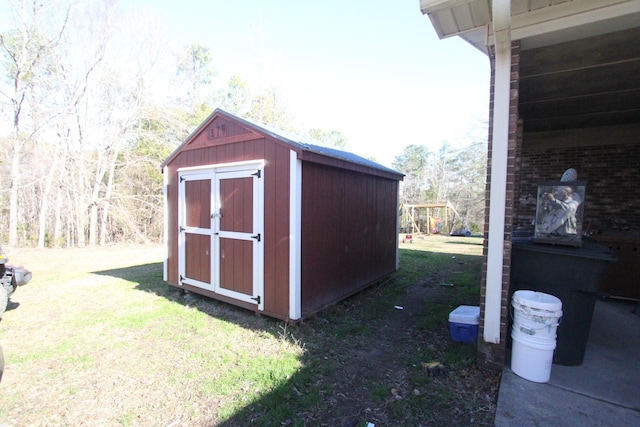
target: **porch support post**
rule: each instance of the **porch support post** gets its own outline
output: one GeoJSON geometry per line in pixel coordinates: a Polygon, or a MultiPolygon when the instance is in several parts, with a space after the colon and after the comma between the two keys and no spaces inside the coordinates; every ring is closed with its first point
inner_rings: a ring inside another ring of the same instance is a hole
{"type": "Polygon", "coordinates": [[[510,29],[511,23],[510,0],[493,0],[492,5],[495,45],[495,72],[493,116],[493,134],[491,164],[489,222],[485,305],[483,338],[486,343],[500,344],[503,274],[504,239],[506,199],[507,160],[508,154],[511,57],[511,38],[510,29]]]}

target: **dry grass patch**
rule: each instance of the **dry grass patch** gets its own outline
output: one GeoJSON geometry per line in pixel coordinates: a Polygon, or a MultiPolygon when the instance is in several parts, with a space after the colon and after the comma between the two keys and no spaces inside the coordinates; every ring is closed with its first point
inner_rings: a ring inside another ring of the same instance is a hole
{"type": "Polygon", "coordinates": [[[258,318],[246,312],[199,297],[183,296],[163,283],[161,265],[162,247],[127,247],[50,251],[13,251],[11,259],[20,260],[34,272],[33,281],[14,294],[13,302],[20,304],[7,313],[0,324],[0,335],[7,362],[0,395],[0,423],[35,426],[72,425],[212,425],[270,388],[284,381],[299,368],[302,348],[279,335],[276,321],[258,318]]]}

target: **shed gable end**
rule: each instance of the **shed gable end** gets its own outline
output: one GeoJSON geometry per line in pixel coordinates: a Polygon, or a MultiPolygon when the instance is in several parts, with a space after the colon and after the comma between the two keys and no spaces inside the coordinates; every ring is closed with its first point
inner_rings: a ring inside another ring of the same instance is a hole
{"type": "Polygon", "coordinates": [[[228,138],[246,135],[250,135],[252,139],[263,136],[244,126],[237,121],[228,119],[228,118],[221,116],[215,116],[206,128],[206,136],[209,141],[215,140],[216,142],[224,141],[228,138]]]}
{"type": "Polygon", "coordinates": [[[188,150],[240,142],[259,139],[264,136],[244,126],[238,122],[216,114],[212,119],[201,128],[199,132],[190,139],[182,149],[188,150]]]}

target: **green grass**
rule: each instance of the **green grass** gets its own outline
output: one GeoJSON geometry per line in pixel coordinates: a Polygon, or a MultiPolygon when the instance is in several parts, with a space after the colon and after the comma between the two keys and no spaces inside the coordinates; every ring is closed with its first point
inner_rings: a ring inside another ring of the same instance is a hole
{"type": "MultiPolygon", "coordinates": [[[[389,303],[398,297],[406,286],[434,277],[455,262],[454,272],[448,278],[455,286],[443,288],[439,296],[426,302],[419,315],[418,327],[424,332],[437,338],[431,347],[416,348],[415,354],[408,355],[407,366],[419,366],[422,361],[438,360],[452,370],[468,368],[474,365],[476,357],[476,346],[452,342],[448,337],[448,314],[459,305],[477,305],[479,301],[480,270],[481,256],[464,255],[452,257],[451,253],[440,253],[421,250],[401,250],[400,269],[389,282],[326,310],[321,316],[328,319],[320,346],[324,349],[339,347],[341,342],[351,336],[374,334],[369,324],[373,314],[381,318],[394,309],[389,303]]],[[[429,419],[430,410],[449,411],[460,404],[457,394],[448,383],[441,384],[438,379],[421,375],[413,377],[411,387],[420,392],[390,403],[390,409],[400,419],[413,416],[422,419],[429,419]]],[[[292,401],[282,396],[283,390],[261,398],[259,405],[252,408],[267,425],[278,425],[298,413],[321,404],[320,395],[309,395],[303,402],[298,398],[292,401]]],[[[321,376],[339,368],[340,361],[329,362],[320,354],[310,351],[304,354],[304,367],[286,383],[286,391],[294,387],[300,390],[305,390],[314,376],[321,376]]],[[[380,402],[389,398],[391,385],[367,382],[367,387],[372,400],[380,402]]],[[[237,423],[250,418],[246,409],[233,415],[232,419],[237,423]]],[[[311,334],[305,337],[313,347],[317,337],[311,334]]]]}
{"type": "MultiPolygon", "coordinates": [[[[196,417],[211,409],[219,426],[254,425],[303,425],[304,414],[321,412],[333,387],[321,379],[339,376],[346,361],[343,350],[353,336],[376,340],[376,330],[372,325],[392,315],[394,303],[407,287],[417,283],[453,282],[453,287],[436,287],[435,296],[426,300],[416,317],[417,332],[428,345],[416,345],[415,351],[404,355],[404,369],[415,370],[408,387],[419,392],[389,403],[389,410],[400,419],[409,415],[427,421],[436,410],[449,410],[458,404],[455,393],[445,379],[420,374],[420,363],[437,360],[453,371],[470,368],[475,362],[476,347],[452,342],[448,337],[448,315],[458,304],[477,305],[479,301],[480,269],[481,257],[432,251],[416,246],[400,251],[400,270],[385,281],[298,324],[291,325],[268,318],[258,318],[243,310],[195,295],[188,299],[163,282],[159,263],[80,273],[73,271],[66,277],[60,272],[39,278],[29,285],[33,288],[47,284],[66,292],[60,306],[50,307],[54,320],[42,322],[34,331],[47,339],[25,343],[17,352],[9,346],[5,354],[14,372],[40,372],[39,366],[49,366],[42,378],[62,379],[68,371],[78,371],[88,378],[111,363],[118,366],[118,374],[135,382],[159,377],[167,389],[190,394],[190,400],[185,400],[183,411],[196,417]],[[211,402],[206,406],[194,406],[192,402],[211,402]],[[167,373],[162,377],[156,375],[158,371],[167,373]]],[[[373,402],[384,402],[389,399],[392,384],[361,378],[373,402]]],[[[114,424],[137,426],[136,407],[124,405],[114,424]]],[[[58,396],[70,398],[87,392],[80,383],[72,382],[57,389],[58,396]]],[[[0,407],[25,399],[28,392],[17,388],[12,396],[0,397],[0,407]]],[[[0,424],[6,419],[8,412],[3,409],[0,413],[0,424]]],[[[43,410],[56,413],[56,407],[43,410]]]]}

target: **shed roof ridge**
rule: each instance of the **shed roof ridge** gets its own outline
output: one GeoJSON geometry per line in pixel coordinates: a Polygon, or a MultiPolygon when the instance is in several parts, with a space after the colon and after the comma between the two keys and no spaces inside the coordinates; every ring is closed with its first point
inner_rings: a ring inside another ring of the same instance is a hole
{"type": "Polygon", "coordinates": [[[220,108],[216,108],[212,116],[214,116],[218,113],[231,119],[235,119],[259,132],[268,134],[268,135],[303,151],[306,151],[349,162],[355,163],[372,168],[399,175],[404,175],[393,169],[380,164],[372,160],[367,159],[356,154],[336,148],[324,146],[318,141],[308,136],[304,136],[279,128],[275,126],[262,123],[242,116],[236,115],[220,108]]]}

